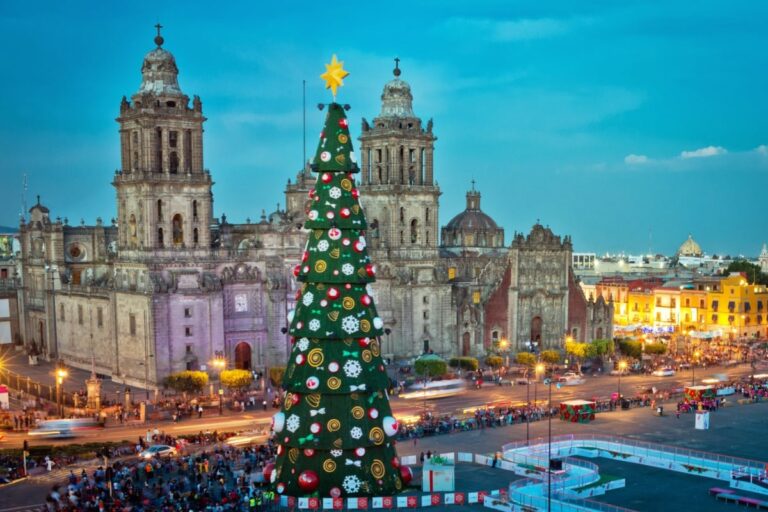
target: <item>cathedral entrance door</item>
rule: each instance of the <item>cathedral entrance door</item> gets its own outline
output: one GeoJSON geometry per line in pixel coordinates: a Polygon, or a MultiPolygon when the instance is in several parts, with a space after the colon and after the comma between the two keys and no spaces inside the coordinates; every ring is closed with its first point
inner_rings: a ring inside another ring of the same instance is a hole
{"type": "Polygon", "coordinates": [[[250,345],[246,342],[239,342],[235,347],[235,365],[237,369],[251,370],[252,366],[251,361],[251,349],[250,345]]]}
{"type": "Polygon", "coordinates": [[[541,347],[542,329],[543,322],[541,316],[536,316],[532,318],[530,328],[530,339],[535,342],[537,342],[539,347],[541,347]]]}
{"type": "Polygon", "coordinates": [[[462,341],[462,356],[466,356],[465,357],[470,355],[470,332],[469,334],[468,332],[463,334],[462,341]]]}

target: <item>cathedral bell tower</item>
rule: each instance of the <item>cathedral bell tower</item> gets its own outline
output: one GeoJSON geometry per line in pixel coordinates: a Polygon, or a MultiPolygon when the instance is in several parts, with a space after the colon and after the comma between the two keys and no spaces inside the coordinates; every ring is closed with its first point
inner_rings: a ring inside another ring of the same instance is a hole
{"type": "Polygon", "coordinates": [[[413,98],[409,84],[400,78],[399,59],[395,59],[394,79],[385,85],[382,95],[382,109],[371,125],[364,119],[362,123],[361,146],[361,190],[367,199],[365,206],[367,218],[371,224],[368,235],[373,249],[387,250],[390,256],[397,258],[400,253],[412,255],[414,250],[429,253],[436,251],[438,244],[438,200],[440,192],[434,179],[433,166],[433,154],[435,137],[432,132],[432,120],[423,128],[421,119],[414,114],[412,107],[413,98]]]}
{"type": "Polygon", "coordinates": [[[160,34],[161,27],[157,24],[156,48],[146,54],[142,67],[142,81],[138,91],[128,100],[123,96],[117,121],[120,126],[121,156],[121,170],[116,171],[113,183],[117,192],[118,226],[118,243],[120,251],[209,248],[210,244],[210,226],[212,214],[211,178],[203,163],[203,124],[206,119],[202,113],[202,102],[195,95],[190,109],[189,97],[182,92],[177,81],[178,71],[174,56],[162,47],[164,40],[160,34]]]}

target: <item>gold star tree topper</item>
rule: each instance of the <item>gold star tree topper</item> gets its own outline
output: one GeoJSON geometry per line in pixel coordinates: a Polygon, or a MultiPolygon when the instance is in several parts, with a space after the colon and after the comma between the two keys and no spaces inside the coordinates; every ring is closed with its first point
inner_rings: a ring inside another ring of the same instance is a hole
{"type": "Polygon", "coordinates": [[[326,89],[331,89],[335,101],[338,87],[343,86],[343,79],[350,73],[343,69],[343,61],[338,61],[336,56],[334,53],[330,64],[326,64],[326,72],[319,76],[325,81],[326,89]]]}

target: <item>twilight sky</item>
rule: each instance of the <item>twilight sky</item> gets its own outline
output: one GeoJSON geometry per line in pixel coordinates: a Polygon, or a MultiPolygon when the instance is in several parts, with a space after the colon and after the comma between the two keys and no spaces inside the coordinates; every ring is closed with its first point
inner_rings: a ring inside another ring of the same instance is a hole
{"type": "MultiPolygon", "coordinates": [[[[206,117],[205,161],[214,178],[215,214],[226,213],[230,222],[258,221],[262,208],[271,213],[302,163],[301,80],[307,79],[307,106],[331,100],[318,76],[334,52],[350,72],[338,99],[353,106],[350,116],[353,136],[359,135],[361,116],[370,120],[379,113],[381,88],[392,77],[393,57],[401,57],[402,78],[411,83],[416,115],[433,120],[436,136],[435,173],[442,190],[440,225],[464,209],[464,195],[474,177],[482,194],[482,208],[505,228],[507,243],[515,230],[527,232],[538,218],[559,234],[572,234],[576,251],[673,253],[690,232],[708,253],[756,255],[768,235],[765,194],[768,189],[768,29],[768,1],[619,1],[391,1],[384,4],[364,2],[132,2],[129,8],[110,2],[0,2],[0,59],[4,65],[0,87],[0,225],[18,225],[23,172],[29,175],[28,205],[40,194],[54,216],[67,216],[72,224],[116,215],[111,177],[119,164],[118,115],[120,98],[137,92],[143,55],[153,48],[154,23],[164,24],[165,47],[176,56],[183,92],[201,96],[206,117]]],[[[311,157],[324,115],[312,106],[307,111],[307,154],[311,157]]]]}

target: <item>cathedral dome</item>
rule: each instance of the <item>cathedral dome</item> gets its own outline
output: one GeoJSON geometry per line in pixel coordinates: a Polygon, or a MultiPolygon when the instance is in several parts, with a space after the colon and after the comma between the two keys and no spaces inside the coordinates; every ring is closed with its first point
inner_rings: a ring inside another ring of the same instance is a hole
{"type": "Polygon", "coordinates": [[[442,230],[443,246],[448,247],[503,247],[503,231],[492,218],[480,210],[480,193],[474,189],[474,182],[473,187],[466,195],[467,205],[465,210],[452,218],[442,230]]]}
{"type": "Polygon", "coordinates": [[[178,83],[178,69],[173,55],[168,51],[162,48],[163,39],[159,34],[155,39],[157,47],[146,54],[143,61],[142,68],[142,82],[139,89],[138,94],[147,93],[166,96],[170,95],[177,96],[183,95],[178,83]]]}
{"type": "Polygon", "coordinates": [[[681,245],[678,251],[678,255],[681,256],[699,257],[703,255],[703,251],[697,242],[689,235],[688,239],[681,245]]]}
{"type": "Polygon", "coordinates": [[[393,72],[395,78],[386,84],[381,97],[382,101],[382,109],[379,117],[415,117],[412,107],[413,98],[409,84],[399,78],[401,71],[399,68],[399,59],[396,59],[396,66],[393,72]]]}

